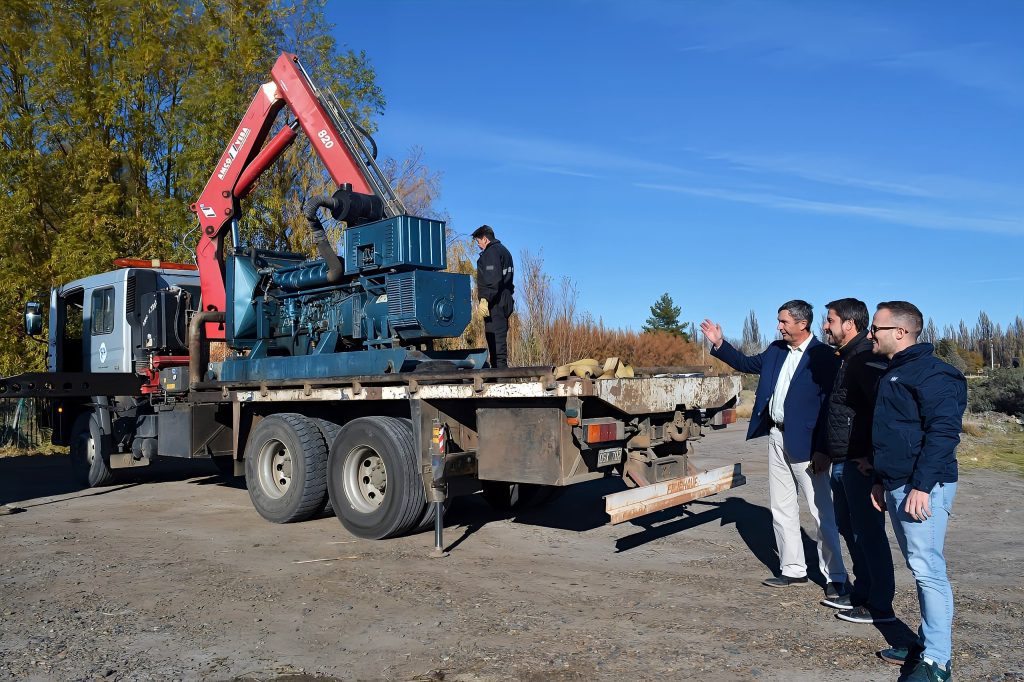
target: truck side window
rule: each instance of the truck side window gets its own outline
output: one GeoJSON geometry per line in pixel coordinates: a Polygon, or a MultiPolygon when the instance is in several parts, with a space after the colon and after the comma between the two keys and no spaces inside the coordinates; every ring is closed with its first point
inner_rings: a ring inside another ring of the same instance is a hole
{"type": "Polygon", "coordinates": [[[91,329],[93,335],[106,334],[113,332],[114,322],[114,290],[111,286],[106,288],[96,290],[92,293],[91,304],[91,329]]]}

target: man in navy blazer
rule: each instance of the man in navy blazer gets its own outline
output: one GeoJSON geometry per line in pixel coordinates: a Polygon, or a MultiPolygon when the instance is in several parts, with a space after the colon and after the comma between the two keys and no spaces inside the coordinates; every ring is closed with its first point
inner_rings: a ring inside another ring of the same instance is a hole
{"type": "Polygon", "coordinates": [[[780,560],[780,575],[762,581],[769,587],[781,587],[807,582],[807,570],[801,535],[798,494],[804,496],[814,523],[812,536],[817,544],[820,570],[827,581],[826,596],[834,598],[845,594],[847,577],[842,558],[828,472],[813,474],[810,465],[816,430],[824,427],[822,416],[827,395],[838,367],[838,360],[832,348],[816,339],[810,330],[813,317],[812,307],[805,301],[793,299],[778,309],[778,329],[782,339],[774,342],[758,355],[746,356],[725,340],[720,326],[705,318],[701,325],[702,333],[712,345],[712,354],[738,371],[761,375],[746,439],[768,435],[770,505],[780,560]]]}

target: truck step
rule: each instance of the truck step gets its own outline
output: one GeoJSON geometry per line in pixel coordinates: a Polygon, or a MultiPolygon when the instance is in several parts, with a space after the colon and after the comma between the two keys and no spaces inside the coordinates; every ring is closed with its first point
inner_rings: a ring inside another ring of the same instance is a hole
{"type": "Polygon", "coordinates": [[[672,479],[620,492],[605,496],[606,508],[612,525],[624,522],[651,513],[687,503],[706,496],[745,484],[746,480],[741,471],[741,465],[737,463],[709,470],[699,474],[672,479]]]}

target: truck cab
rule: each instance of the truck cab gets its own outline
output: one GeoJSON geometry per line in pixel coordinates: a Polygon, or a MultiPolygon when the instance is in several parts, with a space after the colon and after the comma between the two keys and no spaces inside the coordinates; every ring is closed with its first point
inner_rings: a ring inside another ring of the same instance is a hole
{"type": "Polygon", "coordinates": [[[146,351],[184,351],[187,347],[187,311],[199,309],[199,275],[195,271],[156,267],[152,268],[126,267],[77,280],[51,290],[49,323],[47,369],[54,372],[135,373],[146,359],[146,351]]]}

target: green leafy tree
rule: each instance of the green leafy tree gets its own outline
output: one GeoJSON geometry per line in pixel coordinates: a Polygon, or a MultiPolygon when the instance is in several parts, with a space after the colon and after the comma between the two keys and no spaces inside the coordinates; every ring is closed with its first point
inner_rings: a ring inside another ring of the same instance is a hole
{"type": "Polygon", "coordinates": [[[689,323],[680,323],[681,308],[675,305],[670,295],[666,292],[650,308],[651,314],[642,328],[643,333],[663,332],[682,337],[685,340],[689,341],[689,323]]]}
{"type": "Polygon", "coordinates": [[[955,341],[949,338],[945,338],[938,341],[935,347],[935,355],[962,372],[967,372],[967,365],[955,341]]]}
{"type": "MultiPolygon", "coordinates": [[[[0,324],[6,331],[0,351],[0,375],[41,368],[44,348],[21,333],[21,307],[26,299],[41,299],[50,287],[110,268],[113,257],[125,256],[191,260],[197,235],[189,204],[197,199],[240,119],[282,50],[301,51],[302,62],[318,85],[332,87],[344,107],[361,127],[372,133],[374,116],[383,111],[384,99],[366,54],[339,47],[324,16],[325,0],[206,0],[98,0],[86,3],[10,0],[0,4],[0,20],[6,32],[0,44],[0,244],[0,324]]],[[[304,198],[334,189],[303,135],[267,172],[243,206],[241,233],[248,242],[269,247],[306,250],[310,240],[299,210],[304,198]]]]}

